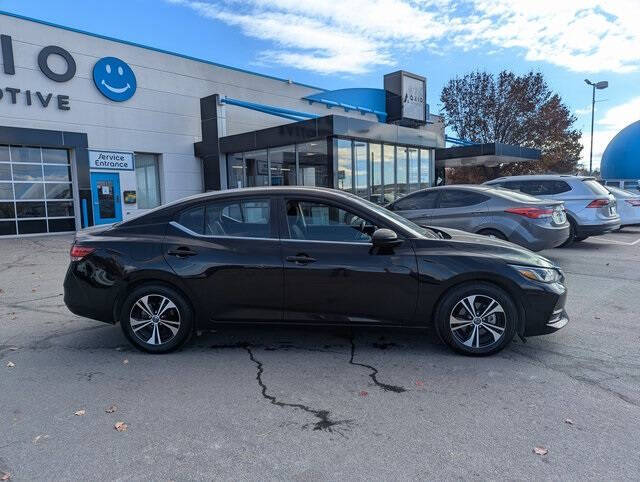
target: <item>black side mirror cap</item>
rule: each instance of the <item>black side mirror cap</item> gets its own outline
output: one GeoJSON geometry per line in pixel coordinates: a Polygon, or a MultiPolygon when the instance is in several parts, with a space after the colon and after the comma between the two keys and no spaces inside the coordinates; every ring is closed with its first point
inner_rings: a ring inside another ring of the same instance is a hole
{"type": "Polygon", "coordinates": [[[397,235],[393,230],[385,228],[381,228],[373,232],[372,238],[372,243],[374,247],[389,248],[395,247],[401,245],[403,242],[403,240],[399,239],[397,235]]]}

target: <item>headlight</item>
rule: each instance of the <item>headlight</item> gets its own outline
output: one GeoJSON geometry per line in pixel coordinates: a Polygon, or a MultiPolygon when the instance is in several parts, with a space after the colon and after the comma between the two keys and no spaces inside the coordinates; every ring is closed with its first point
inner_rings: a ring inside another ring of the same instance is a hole
{"type": "Polygon", "coordinates": [[[530,267],[524,266],[510,265],[515,269],[524,277],[531,280],[536,281],[547,283],[553,283],[560,282],[562,278],[561,273],[556,269],[552,268],[530,267]]]}

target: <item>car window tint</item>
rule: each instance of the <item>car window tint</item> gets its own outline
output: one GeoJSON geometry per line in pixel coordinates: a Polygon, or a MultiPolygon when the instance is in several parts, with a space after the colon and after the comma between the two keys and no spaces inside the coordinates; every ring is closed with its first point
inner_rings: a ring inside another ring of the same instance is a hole
{"type": "Polygon", "coordinates": [[[180,214],[177,222],[184,227],[198,234],[204,234],[204,206],[200,206],[185,211],[180,214]]]}
{"type": "Polygon", "coordinates": [[[583,180],[584,185],[593,193],[597,195],[609,195],[609,193],[606,188],[593,179],[589,179],[584,181],[583,180]]]}
{"type": "Polygon", "coordinates": [[[489,199],[489,197],[479,193],[461,190],[442,190],[440,196],[438,204],[438,208],[452,208],[469,206],[479,204],[489,199]]]}
{"type": "Polygon", "coordinates": [[[421,192],[410,195],[394,203],[392,207],[394,211],[414,210],[425,209],[434,209],[436,200],[438,194],[437,191],[428,191],[426,192],[421,192]]]}
{"type": "Polygon", "coordinates": [[[359,242],[370,242],[373,232],[376,228],[372,223],[347,210],[333,205],[312,201],[288,201],[286,206],[289,234],[292,239],[324,241],[359,242]]]}
{"type": "Polygon", "coordinates": [[[206,235],[217,236],[268,238],[272,237],[270,223],[270,201],[266,199],[229,200],[207,203],[206,208],[204,230],[206,235]]]}
{"type": "Polygon", "coordinates": [[[493,193],[503,198],[508,199],[512,201],[523,202],[538,202],[539,199],[527,194],[517,191],[511,190],[504,188],[496,188],[493,193]]]}

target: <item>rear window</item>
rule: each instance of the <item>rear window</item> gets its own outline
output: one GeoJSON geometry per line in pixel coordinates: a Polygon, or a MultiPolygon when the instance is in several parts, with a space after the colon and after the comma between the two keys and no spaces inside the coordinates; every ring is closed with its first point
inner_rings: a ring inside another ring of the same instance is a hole
{"type": "Polygon", "coordinates": [[[592,179],[588,179],[588,180],[583,181],[584,185],[588,187],[589,190],[593,193],[597,195],[604,195],[608,196],[609,192],[606,188],[596,181],[592,179]]]}
{"type": "Polygon", "coordinates": [[[503,188],[495,188],[495,194],[503,198],[506,198],[513,201],[524,202],[539,202],[539,199],[533,196],[524,193],[503,188]]]}

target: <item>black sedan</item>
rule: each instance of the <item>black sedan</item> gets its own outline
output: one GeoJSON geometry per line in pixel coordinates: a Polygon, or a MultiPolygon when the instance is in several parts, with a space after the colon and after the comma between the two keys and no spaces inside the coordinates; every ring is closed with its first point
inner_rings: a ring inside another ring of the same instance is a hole
{"type": "Polygon", "coordinates": [[[73,313],[109,323],[119,322],[126,337],[138,348],[153,353],[168,352],[184,344],[194,331],[212,329],[224,325],[245,323],[315,325],[368,325],[424,328],[434,325],[442,340],[459,353],[484,356],[501,350],[518,333],[521,337],[555,332],[569,321],[564,308],[566,293],[562,271],[547,259],[508,242],[451,229],[421,227],[381,207],[348,193],[327,189],[270,187],[222,191],[199,195],[160,207],[132,220],[106,227],[92,228],[78,232],[71,250],[71,261],[64,284],[65,303],[73,313]]]}

